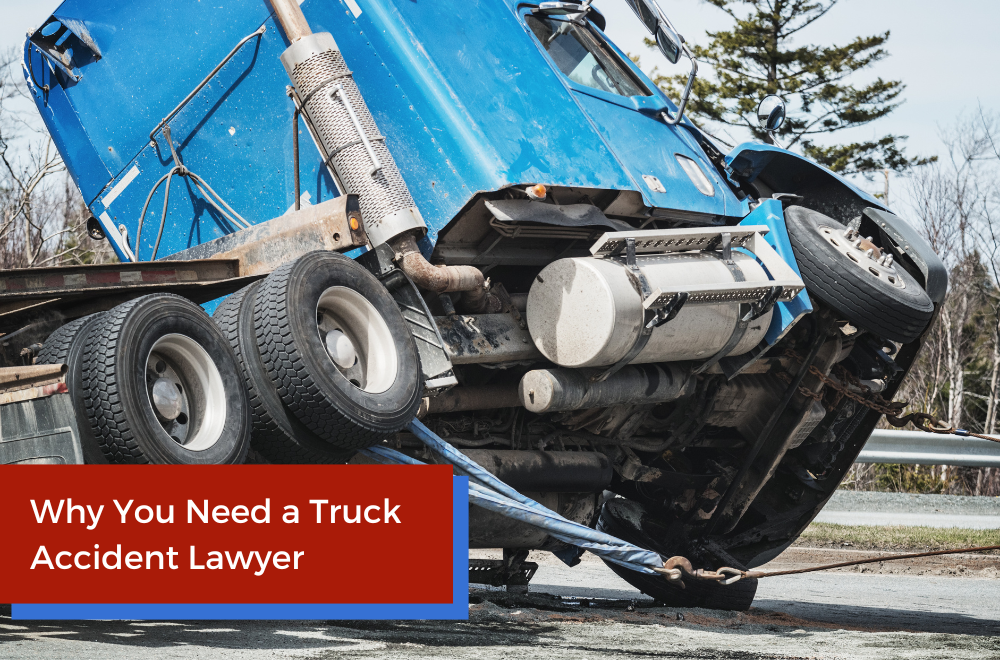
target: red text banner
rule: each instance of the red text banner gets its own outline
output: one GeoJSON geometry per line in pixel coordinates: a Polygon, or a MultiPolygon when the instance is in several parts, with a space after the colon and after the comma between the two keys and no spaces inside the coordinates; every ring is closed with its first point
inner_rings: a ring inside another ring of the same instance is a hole
{"type": "Polygon", "coordinates": [[[450,603],[452,599],[452,469],[448,466],[331,465],[327,466],[236,465],[232,466],[82,466],[0,465],[4,493],[0,508],[0,567],[0,602],[11,603],[450,603]]]}

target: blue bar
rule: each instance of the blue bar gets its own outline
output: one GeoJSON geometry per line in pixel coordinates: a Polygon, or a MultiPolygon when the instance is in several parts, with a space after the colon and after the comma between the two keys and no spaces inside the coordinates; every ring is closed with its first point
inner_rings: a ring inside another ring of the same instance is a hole
{"type": "MultiPolygon", "coordinates": [[[[790,241],[785,223],[781,201],[773,199],[766,199],[761,201],[760,205],[739,224],[744,226],[755,225],[766,225],[771,230],[763,238],[795,272],[801,276],[790,241]]],[[[787,302],[781,301],[775,304],[771,322],[763,342],[768,347],[773,346],[805,315],[813,311],[805,288],[792,300],[787,302]]]]}

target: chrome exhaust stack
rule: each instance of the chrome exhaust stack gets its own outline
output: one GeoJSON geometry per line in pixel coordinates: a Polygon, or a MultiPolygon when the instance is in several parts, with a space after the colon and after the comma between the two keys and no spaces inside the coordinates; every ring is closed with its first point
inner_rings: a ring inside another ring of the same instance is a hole
{"type": "Polygon", "coordinates": [[[281,55],[281,60],[302,104],[304,114],[313,127],[335,171],[348,192],[359,195],[362,218],[370,241],[377,246],[402,233],[413,231],[420,235],[426,231],[426,226],[407,186],[332,35],[327,32],[302,36],[281,55]]]}
{"type": "Polygon", "coordinates": [[[385,141],[332,35],[328,33],[312,33],[297,0],[270,0],[278,19],[291,44],[279,58],[293,84],[304,114],[322,147],[323,156],[336,173],[346,192],[359,196],[361,215],[372,248],[387,242],[392,247],[400,267],[418,287],[437,292],[471,291],[464,298],[467,311],[478,312],[499,308],[498,301],[487,293],[487,286],[482,272],[470,266],[437,266],[430,264],[415,246],[415,241],[426,233],[426,225],[385,141]]]}

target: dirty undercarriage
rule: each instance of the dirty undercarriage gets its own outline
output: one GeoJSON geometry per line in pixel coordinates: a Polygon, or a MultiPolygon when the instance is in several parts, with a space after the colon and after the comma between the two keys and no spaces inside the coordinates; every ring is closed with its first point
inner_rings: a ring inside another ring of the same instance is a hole
{"type": "MultiPolygon", "coordinates": [[[[459,386],[423,402],[420,416],[429,427],[500,478],[572,520],[604,529],[668,556],[682,554],[704,566],[756,567],[775,557],[801,533],[841,482],[880,416],[843,393],[892,395],[918,352],[920,337],[896,342],[861,328],[855,308],[839,311],[816,295],[811,296],[812,310],[774,345],[760,352],[733,376],[733,367],[701,359],[640,364],[619,368],[612,393],[597,379],[603,368],[558,369],[536,348],[538,319],[558,312],[531,308],[528,294],[546,259],[530,268],[523,261],[507,264],[502,256],[515,245],[570,257],[584,253],[600,228],[562,227],[527,222],[521,225],[529,240],[497,230],[495,218],[476,236],[474,213],[464,228],[444,233],[435,253],[445,263],[463,252],[455,234],[499,256],[486,268],[505,308],[496,314],[462,315],[460,296],[426,296],[454,365],[459,386]],[[555,388],[542,405],[535,404],[532,374],[556,373],[555,388]],[[840,387],[825,384],[817,371],[840,387]]],[[[575,551],[535,528],[474,508],[470,522],[470,547],[505,548],[511,558],[524,549],[547,549],[571,557],[575,551]]],[[[675,594],[683,602],[740,608],[749,605],[755,586],[743,586],[740,591],[675,594]]],[[[396,443],[421,459],[434,460],[416,439],[401,433],[396,443]]],[[[898,246],[884,232],[878,241],[887,253],[898,246]]],[[[903,256],[907,270],[925,280],[916,263],[903,256]]],[[[786,207],[786,218],[799,211],[825,218],[813,210],[786,207]]],[[[677,231],[687,222],[656,221],[677,231]]],[[[870,229],[868,215],[854,221],[862,230],[870,229]]],[[[898,267],[913,288],[920,287],[911,274],[898,267]]],[[[616,223],[636,222],[627,216],[611,217],[616,223]]],[[[858,231],[841,227],[842,233],[852,238],[858,231]]],[[[809,286],[811,276],[807,265],[802,275],[809,286]]]]}

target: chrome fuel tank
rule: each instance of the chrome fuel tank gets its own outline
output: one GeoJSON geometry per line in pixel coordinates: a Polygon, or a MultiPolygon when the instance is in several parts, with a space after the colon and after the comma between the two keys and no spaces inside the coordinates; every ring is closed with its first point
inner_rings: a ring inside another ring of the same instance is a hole
{"type": "MultiPolygon", "coordinates": [[[[625,356],[638,339],[643,323],[643,297],[634,284],[624,264],[614,259],[585,257],[558,260],[544,268],[535,279],[529,292],[526,315],[530,333],[537,347],[546,358],[563,367],[595,367],[615,364],[625,356]]],[[[732,336],[740,317],[740,302],[727,301],[686,304],[674,319],[654,329],[647,344],[631,363],[635,364],[707,359],[723,348],[732,336]]],[[[683,252],[636,257],[636,263],[648,281],[650,289],[673,289],[685,285],[702,286],[706,284],[738,285],[733,271],[713,252],[683,252]]],[[[745,354],[761,341],[770,323],[772,314],[770,310],[749,323],[743,336],[729,355],[745,354]]],[[[767,273],[754,257],[734,251],[731,257],[747,283],[770,283],[767,273]]]]}

